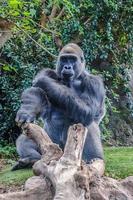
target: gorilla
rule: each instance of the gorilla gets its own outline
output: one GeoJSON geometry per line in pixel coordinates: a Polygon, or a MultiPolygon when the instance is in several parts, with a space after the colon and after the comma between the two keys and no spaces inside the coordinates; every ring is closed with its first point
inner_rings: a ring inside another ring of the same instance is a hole
{"type": "MultiPolygon", "coordinates": [[[[44,128],[47,133],[53,142],[59,145],[63,150],[67,137],[67,133],[69,126],[77,123],[81,123],[88,128],[88,132],[87,137],[85,143],[83,154],[83,160],[88,163],[89,163],[97,159],[104,160],[103,151],[100,135],[99,124],[103,117],[105,113],[105,91],[103,83],[100,77],[90,74],[85,68],[85,60],[83,52],[79,46],[73,43],[70,43],[63,47],[59,54],[55,70],[49,69],[44,69],[38,73],[33,82],[32,87],[23,92],[22,97],[22,103],[20,108],[17,113],[16,122],[20,125],[30,122],[34,122],[37,117],[41,116],[44,121],[44,128]]],[[[37,145],[33,140],[22,134],[18,138],[16,142],[17,151],[20,157],[20,159],[13,168],[12,170],[14,170],[31,166],[38,160],[41,159],[41,154],[39,149],[37,145]]]]}

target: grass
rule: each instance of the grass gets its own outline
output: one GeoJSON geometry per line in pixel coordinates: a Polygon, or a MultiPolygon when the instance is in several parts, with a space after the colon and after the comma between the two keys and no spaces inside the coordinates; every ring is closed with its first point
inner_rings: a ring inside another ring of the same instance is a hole
{"type": "Polygon", "coordinates": [[[11,167],[9,166],[7,166],[4,170],[3,169],[1,173],[0,171],[0,184],[5,185],[22,185],[29,177],[33,176],[33,174],[32,169],[23,169],[15,171],[11,171],[11,167]]]}
{"type": "Polygon", "coordinates": [[[105,155],[106,168],[105,175],[108,176],[109,176],[113,178],[120,179],[124,178],[128,176],[133,176],[133,147],[116,147],[118,148],[112,147],[106,147],[105,149],[104,147],[105,155]]]}
{"type": "MultiPolygon", "coordinates": [[[[124,178],[128,176],[133,175],[133,148],[131,147],[116,147],[118,148],[112,147],[106,147],[104,148],[105,156],[106,168],[105,175],[113,178],[120,179],[124,178]]],[[[5,185],[22,185],[29,177],[33,176],[33,173],[31,169],[26,169],[14,171],[10,171],[11,167],[9,164],[0,172],[0,184],[5,185]]]]}

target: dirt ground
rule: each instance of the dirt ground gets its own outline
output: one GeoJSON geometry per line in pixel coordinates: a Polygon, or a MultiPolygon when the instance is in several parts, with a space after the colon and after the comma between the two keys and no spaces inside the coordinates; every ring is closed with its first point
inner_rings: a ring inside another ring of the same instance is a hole
{"type": "Polygon", "coordinates": [[[0,194],[11,192],[21,191],[24,190],[24,185],[19,186],[17,185],[10,185],[12,186],[8,185],[1,185],[0,183],[0,194]]]}

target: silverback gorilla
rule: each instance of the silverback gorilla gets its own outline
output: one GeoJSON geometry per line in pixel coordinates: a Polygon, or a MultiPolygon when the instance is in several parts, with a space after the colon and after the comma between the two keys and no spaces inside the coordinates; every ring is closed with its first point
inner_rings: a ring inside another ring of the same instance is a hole
{"type": "MultiPolygon", "coordinates": [[[[104,102],[105,96],[105,92],[104,88],[103,83],[100,77],[92,75],[85,69],[85,61],[83,52],[79,46],[72,43],[68,43],[60,52],[57,61],[56,70],[49,69],[45,69],[38,73],[33,82],[32,87],[26,90],[22,95],[22,103],[20,108],[17,113],[16,120],[20,125],[27,122],[33,122],[40,115],[44,121],[44,128],[54,143],[57,143],[63,149],[66,141],[67,135],[67,131],[70,125],[78,123],[81,123],[88,128],[88,133],[85,144],[83,154],[83,159],[88,163],[89,163],[97,159],[103,160],[103,151],[100,136],[99,124],[103,117],[105,112],[104,102]]],[[[20,159],[13,168],[14,170],[26,167],[31,166],[38,160],[42,157],[36,144],[30,139],[27,136],[22,134],[18,138],[16,143],[17,149],[20,159]]]]}

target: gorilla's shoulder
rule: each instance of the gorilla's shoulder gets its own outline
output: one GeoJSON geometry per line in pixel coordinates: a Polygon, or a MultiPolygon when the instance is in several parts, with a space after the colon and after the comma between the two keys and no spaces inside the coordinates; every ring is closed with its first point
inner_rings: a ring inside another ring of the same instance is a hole
{"type": "Polygon", "coordinates": [[[85,71],[83,77],[83,78],[86,83],[99,84],[103,84],[103,80],[101,75],[94,75],[90,73],[87,71],[85,71]]]}
{"type": "Polygon", "coordinates": [[[103,80],[101,75],[97,75],[89,74],[89,77],[90,81],[94,81],[100,84],[101,83],[103,83],[103,80]]]}
{"type": "Polygon", "coordinates": [[[82,84],[84,89],[92,93],[100,93],[103,97],[105,93],[105,91],[103,81],[101,77],[102,76],[90,74],[88,71],[85,71],[83,76],[82,77],[82,84]]]}

